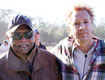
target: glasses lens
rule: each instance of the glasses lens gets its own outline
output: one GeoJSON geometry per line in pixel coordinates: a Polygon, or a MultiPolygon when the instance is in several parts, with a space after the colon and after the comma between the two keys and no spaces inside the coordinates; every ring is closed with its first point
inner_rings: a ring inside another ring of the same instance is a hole
{"type": "Polygon", "coordinates": [[[21,40],[22,38],[22,34],[20,33],[16,33],[18,32],[14,33],[13,38],[15,40],[21,40]]]}
{"type": "Polygon", "coordinates": [[[24,37],[27,39],[31,39],[33,35],[33,34],[32,30],[31,32],[26,32],[24,33],[24,37]]]}

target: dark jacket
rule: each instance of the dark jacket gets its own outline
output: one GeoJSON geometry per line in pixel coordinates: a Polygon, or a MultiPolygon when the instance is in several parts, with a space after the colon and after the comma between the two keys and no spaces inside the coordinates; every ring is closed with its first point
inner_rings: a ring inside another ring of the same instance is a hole
{"type": "Polygon", "coordinates": [[[43,50],[41,50],[37,48],[33,49],[27,59],[28,59],[28,61],[24,61],[16,56],[12,51],[11,48],[8,53],[0,54],[0,78],[1,78],[0,80],[61,80],[60,77],[60,73],[59,73],[57,64],[55,60],[55,57],[48,52],[43,50]]]}
{"type": "Polygon", "coordinates": [[[44,45],[40,42],[40,45],[38,47],[42,49],[45,49],[46,51],[46,46],[44,45]]]}

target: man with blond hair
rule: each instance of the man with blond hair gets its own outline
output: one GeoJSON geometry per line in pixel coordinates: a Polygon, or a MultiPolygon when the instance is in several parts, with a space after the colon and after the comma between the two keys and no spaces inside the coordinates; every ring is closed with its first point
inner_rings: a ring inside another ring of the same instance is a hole
{"type": "Polygon", "coordinates": [[[55,54],[59,62],[61,69],[62,79],[65,80],[105,80],[105,42],[102,40],[93,36],[93,29],[94,23],[93,25],[94,15],[92,10],[93,9],[88,6],[79,4],[75,5],[74,5],[73,9],[69,12],[67,16],[68,26],[70,31],[69,31],[71,35],[70,37],[60,41],[58,45],[50,51],[54,54],[55,54]]]}

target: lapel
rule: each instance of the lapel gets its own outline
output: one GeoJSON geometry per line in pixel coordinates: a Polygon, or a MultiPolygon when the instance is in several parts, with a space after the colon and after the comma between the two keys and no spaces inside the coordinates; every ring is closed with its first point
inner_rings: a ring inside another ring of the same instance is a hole
{"type": "Polygon", "coordinates": [[[30,71],[30,67],[33,60],[35,56],[35,49],[37,48],[32,49],[32,50],[27,59],[27,61],[24,61],[16,56],[12,51],[11,47],[10,49],[7,55],[6,54],[7,61],[6,65],[7,69],[15,72],[21,71],[25,71],[26,72],[30,75],[31,75],[30,71]]]}
{"type": "Polygon", "coordinates": [[[40,52],[43,51],[41,49],[37,48],[37,50],[36,54],[37,52],[34,63],[33,68],[35,72],[42,69],[46,66],[46,62],[47,63],[45,59],[47,58],[44,53],[40,52]]]}
{"type": "Polygon", "coordinates": [[[97,38],[94,48],[93,55],[91,60],[90,61],[90,68],[91,68],[95,61],[98,55],[100,55],[101,51],[100,39],[99,41],[97,38]]]}
{"type": "Polygon", "coordinates": [[[87,80],[88,76],[90,72],[90,71],[94,65],[97,58],[100,54],[101,53],[101,49],[100,40],[96,39],[96,41],[93,54],[92,59],[91,58],[90,62],[89,66],[90,64],[89,69],[89,70],[85,76],[84,75],[84,79],[82,80],[86,79],[84,80],[87,80]]]}

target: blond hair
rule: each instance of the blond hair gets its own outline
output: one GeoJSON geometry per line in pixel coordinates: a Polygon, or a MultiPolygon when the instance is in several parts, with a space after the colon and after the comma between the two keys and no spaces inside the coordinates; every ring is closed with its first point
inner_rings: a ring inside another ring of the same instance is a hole
{"type": "Polygon", "coordinates": [[[75,4],[71,10],[67,12],[69,13],[66,14],[66,20],[69,24],[71,16],[73,12],[73,11],[77,11],[86,10],[89,14],[91,18],[92,22],[93,22],[94,19],[93,8],[89,7],[90,6],[83,4],[85,5],[81,4],[75,4]]]}

